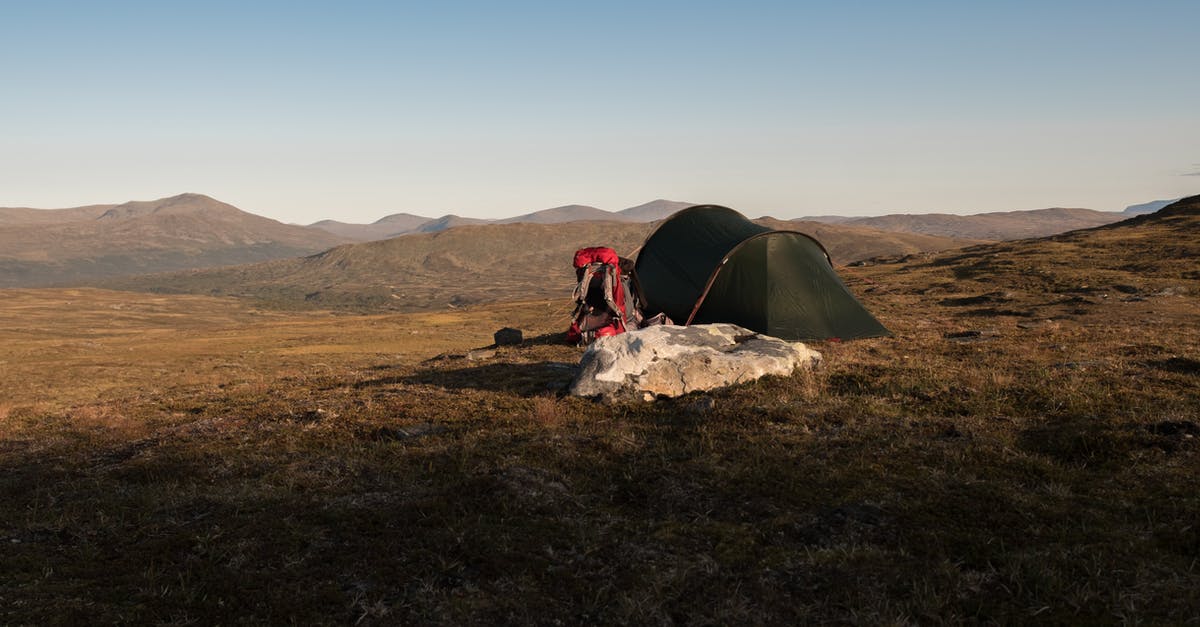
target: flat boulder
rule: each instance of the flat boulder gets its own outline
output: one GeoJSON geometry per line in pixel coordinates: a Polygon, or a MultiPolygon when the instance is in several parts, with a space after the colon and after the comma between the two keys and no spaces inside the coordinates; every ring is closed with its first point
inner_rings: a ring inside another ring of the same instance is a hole
{"type": "Polygon", "coordinates": [[[686,327],[662,325],[597,339],[582,356],[579,373],[571,385],[570,393],[578,396],[601,397],[607,400],[626,399],[650,400],[658,396],[675,397],[692,392],[709,390],[752,381],[767,375],[790,376],[797,368],[810,369],[821,363],[821,355],[802,344],[762,335],[733,324],[706,324],[686,327]]]}

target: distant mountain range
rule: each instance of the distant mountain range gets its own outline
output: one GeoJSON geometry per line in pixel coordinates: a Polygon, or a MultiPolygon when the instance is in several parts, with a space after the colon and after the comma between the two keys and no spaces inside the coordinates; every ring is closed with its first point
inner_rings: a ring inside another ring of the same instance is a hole
{"type": "MultiPolygon", "coordinates": [[[[234,267],[115,279],[99,285],[115,289],[177,293],[219,294],[255,298],[285,307],[303,307],[406,310],[440,308],[499,300],[542,299],[568,296],[575,279],[570,260],[575,249],[604,244],[631,258],[655,226],[649,222],[573,221],[558,224],[522,223],[470,225],[447,230],[341,246],[316,255],[234,267]]],[[[906,254],[957,248],[976,242],[910,233],[888,233],[865,228],[810,223],[836,263],[864,257],[906,254]]],[[[762,223],[773,227],[784,224],[793,229],[799,225],[768,220],[762,223]]]]}
{"type": "Polygon", "coordinates": [[[1129,215],[1138,215],[1142,214],[1153,213],[1163,208],[1176,202],[1182,199],[1174,199],[1170,200],[1157,200],[1145,203],[1128,206],[1122,213],[1129,215]]]}
{"type": "Polygon", "coordinates": [[[68,284],[117,276],[248,263],[311,254],[351,240],[328,232],[282,223],[242,211],[230,205],[199,194],[186,194],[152,201],[51,210],[20,208],[0,208],[0,287],[21,287],[68,284]]]}
{"type": "Polygon", "coordinates": [[[1073,230],[1096,227],[1123,220],[1129,216],[1120,213],[1071,208],[1050,208],[1035,210],[985,213],[970,215],[938,214],[892,214],[883,216],[846,218],[837,216],[826,216],[801,219],[851,226],[866,227],[885,231],[915,233],[956,238],[998,241],[1042,237],[1073,230]]]}
{"type": "Polygon", "coordinates": [[[582,221],[645,222],[661,220],[682,209],[697,204],[693,203],[660,199],[619,211],[613,212],[586,205],[567,205],[497,220],[489,220],[448,215],[436,219],[404,213],[390,215],[369,224],[357,224],[326,220],[307,225],[343,237],[362,241],[383,239],[416,233],[430,233],[468,224],[511,224],[516,223],[557,224],[582,221]]]}
{"type": "MultiPolygon", "coordinates": [[[[366,225],[325,220],[309,226],[289,225],[255,215],[204,195],[186,194],[158,200],[58,209],[0,208],[0,288],[86,284],[135,275],[238,266],[231,274],[197,274],[185,282],[178,273],[151,279],[110,281],[137,288],[194,291],[195,285],[206,284],[206,292],[259,293],[261,267],[240,265],[306,256],[327,250],[319,259],[337,258],[354,267],[378,262],[382,273],[415,271],[415,281],[469,283],[495,263],[510,269],[523,264],[549,264],[537,271],[556,272],[566,249],[587,245],[611,245],[626,254],[639,244],[653,223],[693,204],[661,199],[612,213],[586,205],[566,205],[495,221],[451,215],[433,218],[404,213],[393,214],[366,225]],[[426,250],[417,273],[410,258],[404,271],[387,264],[415,252],[390,254],[371,262],[359,260],[357,249],[333,248],[347,243],[389,239],[404,235],[396,250],[426,250]],[[509,256],[480,257],[480,251],[493,249],[509,256]]],[[[938,214],[849,217],[830,216],[788,221],[760,217],[760,222],[776,228],[806,231],[821,240],[838,262],[959,247],[983,241],[1038,237],[1117,222],[1129,215],[1078,209],[1044,209],[963,216],[938,214]]],[[[301,261],[293,259],[273,266],[269,273],[306,297],[327,292],[330,284],[315,285],[285,269],[301,261]]],[[[366,275],[356,278],[350,274],[330,279],[339,291],[370,283],[366,275]]],[[[430,292],[426,300],[431,307],[445,294],[430,292]]]]}
{"type": "Polygon", "coordinates": [[[414,231],[421,226],[430,222],[430,218],[406,213],[397,213],[385,217],[371,224],[361,224],[347,223],[334,220],[323,220],[307,226],[317,228],[348,239],[364,241],[376,239],[383,239],[414,231]]]}
{"type": "MultiPolygon", "coordinates": [[[[1007,240],[1047,236],[1071,230],[1099,226],[1121,220],[1136,212],[1131,208],[1124,213],[1095,211],[1087,209],[1059,208],[964,215],[948,214],[893,214],[875,217],[825,216],[804,217],[789,222],[836,224],[864,227],[878,230],[974,240],[1007,240]]],[[[555,224],[580,221],[651,222],[660,220],[696,203],[665,200],[661,199],[619,211],[612,212],[586,205],[567,205],[497,220],[481,220],[450,215],[435,219],[407,214],[393,214],[371,224],[349,224],[327,220],[308,225],[342,236],[362,241],[382,239],[415,233],[434,232],[465,224],[503,224],[522,223],[555,224]]],[[[1140,214],[1150,205],[1163,206],[1171,201],[1158,201],[1138,206],[1140,214]]]]}

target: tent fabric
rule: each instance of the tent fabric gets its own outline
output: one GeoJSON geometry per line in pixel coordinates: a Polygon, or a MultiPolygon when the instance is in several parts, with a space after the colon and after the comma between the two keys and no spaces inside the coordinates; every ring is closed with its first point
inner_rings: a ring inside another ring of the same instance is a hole
{"type": "Polygon", "coordinates": [[[639,253],[635,268],[647,300],[647,315],[662,311],[678,323],[730,322],[760,333],[791,340],[850,339],[885,336],[891,334],[862,306],[836,274],[828,254],[816,239],[795,231],[775,231],[753,223],[734,210],[716,205],[698,205],[683,210],[666,219],[647,239],[639,253]]]}

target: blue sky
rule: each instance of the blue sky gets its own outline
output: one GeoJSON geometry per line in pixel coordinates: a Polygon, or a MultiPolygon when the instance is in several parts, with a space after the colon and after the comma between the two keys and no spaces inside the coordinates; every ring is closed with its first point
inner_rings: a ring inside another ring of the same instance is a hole
{"type": "Polygon", "coordinates": [[[967,213],[1068,206],[1118,211],[1128,204],[1200,193],[1200,41],[1191,32],[1200,21],[1200,2],[746,2],[202,2],[0,2],[0,206],[64,207],[198,192],[289,223],[331,218],[364,223],[394,212],[502,217],[575,202],[617,210],[657,198],[726,204],[752,215],[876,214],[899,212],[967,213]]]}

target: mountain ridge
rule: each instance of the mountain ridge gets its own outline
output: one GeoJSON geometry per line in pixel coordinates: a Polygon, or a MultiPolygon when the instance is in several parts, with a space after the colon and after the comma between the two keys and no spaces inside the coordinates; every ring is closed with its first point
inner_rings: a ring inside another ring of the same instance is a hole
{"type": "Polygon", "coordinates": [[[937,213],[925,214],[894,214],[838,220],[839,224],[862,226],[889,231],[897,231],[958,238],[1000,241],[1041,237],[1063,232],[1104,225],[1122,220],[1129,216],[1116,212],[1106,212],[1077,208],[1047,208],[1043,209],[985,213],[966,215],[937,213]]]}
{"type": "Polygon", "coordinates": [[[578,221],[609,221],[621,219],[618,215],[592,206],[576,204],[572,204],[547,209],[493,221],[497,224],[526,223],[552,224],[578,221]]]}
{"type": "Polygon", "coordinates": [[[248,213],[204,195],[188,193],[151,201],[133,201],[116,205],[99,205],[59,210],[33,210],[47,213],[0,211],[6,221],[0,224],[0,287],[30,287],[72,283],[115,276],[228,265],[309,254],[351,241],[317,229],[291,225],[248,213]]]}
{"type": "Polygon", "coordinates": [[[648,222],[660,220],[695,203],[657,199],[646,203],[618,211],[609,211],[588,205],[574,204],[553,207],[506,218],[493,219],[473,218],[449,214],[436,218],[432,218],[405,213],[388,216],[369,224],[349,223],[332,220],[323,220],[306,225],[360,241],[369,241],[419,233],[429,233],[468,224],[504,224],[523,223],[556,224],[581,221],[648,222]],[[394,216],[404,216],[404,221],[390,221],[394,216]]]}
{"type": "MultiPolygon", "coordinates": [[[[612,213],[589,205],[564,205],[495,221],[449,214],[433,218],[407,213],[389,214],[366,226],[327,220],[307,226],[281,224],[201,194],[187,193],[155,200],[93,205],[63,209],[0,208],[0,287],[63,285],[112,277],[244,264],[316,253],[341,244],[439,232],[470,225],[604,223],[608,227],[591,227],[597,238],[606,239],[606,232],[621,224],[647,225],[694,203],[658,199],[612,213]]],[[[886,254],[907,254],[973,244],[983,240],[1006,240],[1036,237],[1112,223],[1126,214],[1078,209],[1055,208],[1029,211],[996,212],[969,216],[950,214],[893,214],[886,216],[854,218],[826,217],[813,220],[763,220],[774,228],[807,230],[823,241],[834,238],[835,257],[844,262],[886,254]],[[884,237],[881,232],[905,235],[884,237]]]]}
{"type": "MultiPolygon", "coordinates": [[[[607,245],[631,257],[655,225],[651,223],[581,221],[558,224],[513,223],[472,225],[400,238],[342,245],[310,256],[225,268],[126,278],[96,283],[102,287],[125,290],[234,296],[252,299],[282,308],[313,308],[367,311],[419,311],[511,300],[566,297],[575,279],[568,263],[574,250],[584,246],[607,245]]],[[[873,230],[863,226],[760,218],[755,223],[809,233],[823,243],[837,264],[868,258],[867,266],[897,263],[956,263],[964,277],[1003,276],[1015,284],[1042,282],[1037,266],[1016,265],[1012,262],[1033,256],[1052,260],[1058,247],[1068,246],[1085,261],[1093,258],[1090,248],[1107,241],[1123,250],[1105,256],[1121,259],[1122,268],[1108,268],[1097,262],[1094,281],[1128,271],[1129,259],[1145,256],[1137,265],[1155,273],[1195,278],[1197,274],[1182,245],[1162,250],[1163,228],[1179,234],[1200,227],[1200,199],[1176,204],[1161,211],[1109,224],[1037,238],[995,242],[873,230]],[[1142,233],[1155,233],[1144,245],[1137,243],[1142,233]]],[[[1094,270],[1078,268],[1076,274],[1094,270]]]]}
{"type": "Polygon", "coordinates": [[[1123,210],[1122,214],[1135,215],[1155,212],[1184,198],[1176,198],[1167,200],[1157,200],[1128,206],[1123,210]]]}
{"type": "MultiPolygon", "coordinates": [[[[601,245],[614,248],[619,254],[632,256],[656,225],[649,222],[574,221],[554,224],[523,223],[467,225],[423,234],[344,245],[300,259],[287,259],[229,268],[110,280],[98,284],[105,287],[141,291],[232,295],[270,301],[285,308],[320,307],[372,310],[421,310],[488,302],[513,296],[554,298],[569,293],[575,278],[569,262],[575,249],[601,245]]],[[[957,248],[979,242],[916,234],[889,233],[865,228],[815,224],[809,225],[837,263],[845,263],[859,257],[884,254],[899,255],[957,248]]],[[[777,221],[758,221],[774,229],[777,221]]]]}
{"type": "MultiPolygon", "coordinates": [[[[998,241],[1046,236],[1067,231],[1103,225],[1124,219],[1128,214],[1079,208],[1047,208],[961,215],[941,213],[915,214],[891,214],[861,217],[824,215],[802,217],[784,221],[854,225],[878,230],[975,240],[998,241]]],[[[326,220],[308,225],[363,241],[417,233],[432,232],[463,224],[562,223],[578,221],[650,222],[664,219],[674,213],[697,203],[657,199],[643,204],[617,211],[609,211],[592,206],[576,204],[550,208],[501,219],[464,218],[453,214],[439,218],[426,218],[424,223],[415,226],[410,223],[405,231],[377,227],[378,221],[369,225],[350,224],[326,220]]]]}

